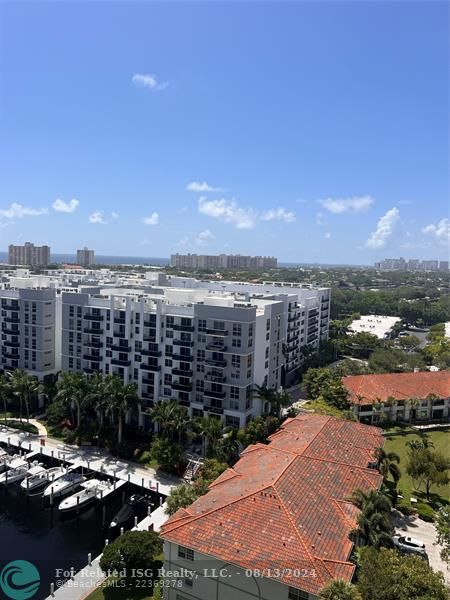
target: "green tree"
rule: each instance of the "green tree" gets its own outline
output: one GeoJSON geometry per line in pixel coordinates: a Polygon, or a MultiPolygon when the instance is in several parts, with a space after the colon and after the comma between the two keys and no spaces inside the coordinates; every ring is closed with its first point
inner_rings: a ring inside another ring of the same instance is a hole
{"type": "Polygon", "coordinates": [[[105,393],[110,400],[111,412],[117,428],[118,436],[117,440],[120,445],[123,439],[123,424],[125,416],[129,413],[130,410],[137,408],[138,404],[138,400],[137,387],[135,383],[124,384],[121,378],[114,376],[109,380],[105,393]]]}
{"type": "Polygon", "coordinates": [[[153,422],[157,424],[160,435],[169,439],[173,440],[176,438],[180,441],[187,430],[189,423],[186,409],[173,399],[168,401],[160,401],[151,409],[150,414],[153,422]]]}
{"type": "Polygon", "coordinates": [[[166,500],[167,505],[166,510],[166,514],[172,515],[181,508],[186,508],[198,498],[198,494],[195,488],[191,484],[185,483],[173,488],[166,500]]]}
{"type": "Polygon", "coordinates": [[[359,555],[358,587],[364,600],[449,600],[450,595],[442,574],[433,571],[426,561],[419,557],[412,555],[402,556],[396,550],[383,548],[377,549],[368,547],[360,550],[359,555]]]}
{"type": "Polygon", "coordinates": [[[387,452],[382,448],[378,448],[375,450],[375,454],[377,461],[377,466],[380,472],[384,479],[388,479],[390,475],[395,484],[397,484],[401,476],[401,472],[399,467],[400,459],[399,455],[394,452],[387,452]]]}
{"type": "Polygon", "coordinates": [[[61,401],[71,408],[76,407],[76,426],[78,429],[81,425],[83,411],[85,410],[90,401],[89,390],[89,381],[83,373],[69,372],[65,372],[61,374],[56,386],[58,390],[54,398],[61,401]]]}
{"type": "Polygon", "coordinates": [[[195,421],[195,426],[202,439],[203,451],[203,456],[212,457],[214,454],[214,447],[222,438],[224,434],[224,427],[223,423],[220,419],[210,415],[201,417],[195,421]]]}
{"type": "Polygon", "coordinates": [[[435,513],[435,525],[437,533],[437,541],[442,547],[440,554],[441,558],[450,566],[450,509],[448,505],[447,506],[443,506],[435,513]]]}
{"type": "Polygon", "coordinates": [[[357,587],[351,583],[341,579],[337,579],[332,581],[321,590],[319,594],[319,600],[363,600],[361,595],[357,587]]]}
{"type": "Polygon", "coordinates": [[[32,398],[38,394],[40,387],[39,381],[25,372],[17,368],[16,370],[8,374],[10,378],[10,385],[12,392],[19,400],[19,407],[20,421],[22,421],[23,411],[23,407],[25,406],[27,421],[29,421],[30,411],[30,405],[32,398]]]}
{"type": "Polygon", "coordinates": [[[359,489],[353,491],[350,501],[360,510],[357,520],[357,527],[351,532],[350,537],[359,545],[379,547],[392,545],[392,540],[393,528],[390,519],[390,514],[392,506],[390,499],[383,493],[377,490],[372,490],[367,493],[359,489]]]}
{"type": "Polygon", "coordinates": [[[5,375],[0,375],[0,396],[2,400],[4,412],[4,418],[5,422],[7,421],[8,403],[10,398],[11,388],[10,383],[5,375]]]}
{"type": "Polygon", "coordinates": [[[411,449],[408,451],[408,455],[406,467],[406,471],[413,480],[414,486],[418,489],[425,485],[426,498],[430,499],[431,486],[434,485],[438,487],[446,485],[450,482],[449,474],[450,464],[450,458],[442,453],[429,448],[423,448],[411,449]]]}
{"type": "Polygon", "coordinates": [[[163,546],[162,540],[156,532],[152,531],[130,531],[126,532],[104,548],[100,561],[100,568],[105,572],[124,572],[127,583],[132,586],[135,579],[133,576],[133,571],[141,569],[153,573],[152,579],[158,579],[158,572],[162,565],[160,558],[163,546]]]}
{"type": "Polygon", "coordinates": [[[163,437],[161,437],[154,440],[151,446],[151,457],[160,465],[162,469],[171,473],[176,473],[180,470],[181,462],[182,464],[183,452],[181,446],[177,443],[163,437]]]}

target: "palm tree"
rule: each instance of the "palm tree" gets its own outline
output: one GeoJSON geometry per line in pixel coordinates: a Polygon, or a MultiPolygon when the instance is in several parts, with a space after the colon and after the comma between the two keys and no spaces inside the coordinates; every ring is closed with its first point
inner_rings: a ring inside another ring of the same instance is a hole
{"type": "Polygon", "coordinates": [[[394,452],[387,452],[382,448],[376,448],[375,451],[375,456],[377,460],[377,467],[384,479],[386,479],[391,476],[396,486],[401,476],[401,472],[399,467],[400,459],[399,455],[394,452]]]}
{"type": "Polygon", "coordinates": [[[222,439],[224,426],[222,422],[219,418],[208,415],[208,416],[199,418],[196,422],[199,432],[202,437],[203,451],[203,455],[207,456],[210,451],[218,441],[222,439]]]}
{"type": "Polygon", "coordinates": [[[13,393],[19,400],[19,408],[20,420],[22,422],[23,406],[25,406],[27,417],[27,422],[29,421],[30,405],[30,401],[33,396],[39,392],[40,386],[39,381],[25,372],[19,369],[17,369],[9,374],[11,387],[13,393]]]}
{"type": "Polygon", "coordinates": [[[413,423],[412,422],[413,416],[413,411],[415,411],[420,405],[420,399],[418,398],[410,398],[409,401],[410,406],[409,419],[409,424],[413,423]]]}
{"type": "Polygon", "coordinates": [[[239,453],[241,449],[241,445],[238,439],[238,429],[234,428],[222,435],[222,438],[217,441],[215,445],[215,454],[217,459],[222,462],[229,464],[231,464],[235,462],[239,456],[239,453]]]}
{"type": "Polygon", "coordinates": [[[172,433],[175,416],[180,405],[174,400],[167,401],[160,401],[154,405],[150,411],[151,420],[158,426],[158,429],[163,437],[169,438],[172,433]]]}
{"type": "Polygon", "coordinates": [[[137,407],[138,403],[137,387],[135,383],[124,384],[121,378],[114,376],[109,380],[108,386],[105,391],[110,399],[111,413],[113,417],[117,417],[118,437],[118,444],[121,444],[123,439],[123,425],[124,419],[131,409],[137,407]]]}
{"type": "Polygon", "coordinates": [[[292,398],[290,394],[284,389],[280,389],[279,391],[275,391],[271,396],[271,402],[272,412],[276,414],[274,415],[279,418],[281,414],[282,408],[289,406],[292,402],[292,398]]]}
{"type": "Polygon", "coordinates": [[[357,587],[353,584],[341,579],[333,580],[320,591],[319,596],[320,600],[362,600],[362,597],[357,587]]]}
{"type": "Polygon", "coordinates": [[[361,545],[368,545],[376,547],[387,546],[391,546],[392,542],[391,538],[393,530],[390,519],[390,515],[392,504],[389,498],[384,494],[377,490],[372,490],[367,493],[362,490],[358,489],[353,491],[350,500],[360,511],[357,520],[357,527],[350,534],[351,538],[361,545]]]}
{"type": "Polygon", "coordinates": [[[4,419],[6,424],[7,418],[7,410],[9,397],[11,390],[10,384],[5,376],[1,374],[0,379],[0,395],[2,399],[3,403],[4,411],[4,419]]]}
{"type": "MultiPolygon", "coordinates": [[[[265,382],[261,385],[254,385],[253,396],[260,399],[265,403],[269,403],[270,406],[273,401],[275,390],[268,388],[265,382]]],[[[263,410],[264,414],[267,411],[263,410]]]]}
{"type": "Polygon", "coordinates": [[[67,372],[63,372],[56,385],[57,391],[55,399],[62,401],[72,409],[75,405],[77,413],[76,425],[78,429],[81,424],[82,416],[82,412],[91,399],[89,393],[90,392],[88,380],[83,373],[67,372]]]}

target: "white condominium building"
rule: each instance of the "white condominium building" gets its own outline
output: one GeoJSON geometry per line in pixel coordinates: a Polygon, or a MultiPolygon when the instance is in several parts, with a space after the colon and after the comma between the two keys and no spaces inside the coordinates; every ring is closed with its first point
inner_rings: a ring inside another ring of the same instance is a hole
{"type": "Polygon", "coordinates": [[[302,359],[301,347],[309,344],[315,347],[328,336],[329,291],[296,287],[285,287],[280,284],[249,285],[240,283],[217,284],[173,277],[171,287],[113,288],[82,288],[72,293],[62,292],[62,338],[61,355],[63,371],[82,371],[89,373],[117,374],[126,382],[135,382],[142,400],[140,424],[146,426],[148,409],[158,400],[173,398],[188,408],[190,415],[199,416],[210,413],[220,415],[227,425],[243,426],[249,419],[262,413],[266,408],[253,395],[254,386],[265,384],[270,388],[277,389],[291,380],[302,359]]]}
{"type": "Polygon", "coordinates": [[[20,368],[40,378],[56,373],[60,367],[60,328],[56,326],[58,309],[55,290],[47,289],[32,289],[0,290],[0,369],[4,371],[10,371],[20,368]]]}

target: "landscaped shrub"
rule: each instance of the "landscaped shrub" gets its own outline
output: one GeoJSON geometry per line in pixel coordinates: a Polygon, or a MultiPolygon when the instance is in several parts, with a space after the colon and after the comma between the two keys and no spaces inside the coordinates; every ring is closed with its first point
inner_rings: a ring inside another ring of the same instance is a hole
{"type": "Polygon", "coordinates": [[[408,500],[402,499],[396,504],[396,508],[404,515],[408,516],[412,515],[417,511],[410,504],[408,500]]]}
{"type": "Polygon", "coordinates": [[[434,510],[428,505],[424,503],[418,503],[416,506],[416,510],[420,518],[428,522],[433,522],[434,520],[434,510]]]}

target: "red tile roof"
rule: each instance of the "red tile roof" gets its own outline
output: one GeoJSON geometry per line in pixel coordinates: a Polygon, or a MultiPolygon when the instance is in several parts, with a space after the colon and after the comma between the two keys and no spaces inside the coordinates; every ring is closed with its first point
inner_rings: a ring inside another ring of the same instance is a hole
{"type": "Polygon", "coordinates": [[[347,499],[356,487],[366,491],[378,488],[382,478],[378,472],[367,467],[374,456],[374,449],[381,446],[384,440],[378,428],[321,415],[305,414],[287,420],[271,438],[269,445],[257,444],[246,449],[234,467],[227,470],[210,486],[210,490],[186,509],[181,509],[164,524],[161,534],[164,539],[245,568],[264,571],[280,569],[280,580],[285,584],[315,594],[333,578],[352,579],[354,567],[348,560],[352,545],[347,535],[354,527],[358,511],[347,499]],[[298,571],[304,570],[310,575],[298,578],[298,571]]]}
{"type": "Polygon", "coordinates": [[[392,397],[398,400],[405,400],[413,398],[425,399],[431,394],[444,398],[450,397],[450,371],[442,371],[438,372],[397,373],[387,374],[347,376],[342,379],[344,385],[349,393],[349,399],[352,403],[360,405],[369,405],[379,402],[383,402],[392,397]]]}

